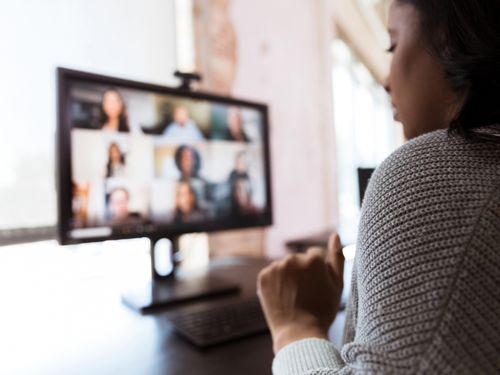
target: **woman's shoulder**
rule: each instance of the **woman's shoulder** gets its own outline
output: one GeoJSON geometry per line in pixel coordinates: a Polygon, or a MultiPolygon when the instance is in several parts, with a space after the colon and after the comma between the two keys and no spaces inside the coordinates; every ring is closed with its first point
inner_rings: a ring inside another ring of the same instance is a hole
{"type": "MultiPolygon", "coordinates": [[[[482,199],[484,195],[500,182],[500,142],[490,142],[482,140],[473,141],[456,134],[450,133],[446,130],[439,130],[425,134],[410,141],[391,154],[376,170],[370,180],[366,193],[363,206],[364,215],[375,207],[389,207],[393,209],[402,205],[413,204],[418,201],[426,202],[431,200],[436,204],[444,202],[458,202],[464,199],[482,199]]],[[[498,134],[500,134],[500,127],[497,126],[498,134]]]]}
{"type": "Polygon", "coordinates": [[[377,169],[375,175],[398,175],[404,172],[412,173],[424,170],[440,174],[444,170],[460,170],[464,171],[468,169],[475,170],[499,165],[500,161],[500,125],[496,125],[478,129],[475,134],[479,137],[468,139],[461,135],[450,132],[446,129],[442,129],[424,134],[406,143],[391,154],[377,169]]]}

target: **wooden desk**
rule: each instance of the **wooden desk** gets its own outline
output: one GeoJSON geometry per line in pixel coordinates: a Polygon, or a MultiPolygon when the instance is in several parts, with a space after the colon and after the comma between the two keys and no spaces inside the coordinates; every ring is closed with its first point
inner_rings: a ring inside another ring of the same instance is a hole
{"type": "MultiPolygon", "coordinates": [[[[64,285],[65,277],[53,277],[51,281],[30,281],[23,284],[26,275],[16,272],[19,276],[8,284],[0,277],[0,292],[3,300],[0,312],[0,373],[5,374],[167,374],[207,375],[212,374],[270,374],[273,355],[270,334],[263,334],[203,351],[196,348],[176,334],[162,312],[151,315],[141,315],[124,306],[120,300],[120,294],[113,280],[101,277],[91,277],[64,285]],[[22,285],[13,292],[13,286],[16,282],[22,285]]],[[[210,272],[241,283],[243,290],[241,294],[218,299],[224,300],[241,298],[255,294],[256,274],[267,263],[263,260],[239,259],[225,259],[212,263],[210,272]]],[[[17,263],[27,262],[36,267],[37,259],[46,259],[47,255],[33,252],[22,255],[18,251],[14,260],[4,262],[0,266],[0,273],[9,267],[18,267],[17,263]]],[[[68,265],[53,265],[43,272],[67,272],[68,265]]],[[[196,304],[215,303],[211,300],[196,304]]],[[[75,264],[76,269],[82,265],[75,264]]]]}

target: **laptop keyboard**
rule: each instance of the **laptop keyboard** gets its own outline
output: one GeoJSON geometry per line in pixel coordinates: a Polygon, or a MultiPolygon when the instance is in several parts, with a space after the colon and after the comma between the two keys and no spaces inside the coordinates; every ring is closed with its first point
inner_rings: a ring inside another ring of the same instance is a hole
{"type": "Polygon", "coordinates": [[[180,311],[169,315],[168,318],[172,323],[179,334],[194,344],[199,347],[206,347],[222,343],[268,331],[267,324],[258,299],[254,299],[242,300],[221,305],[206,306],[180,311]]]}

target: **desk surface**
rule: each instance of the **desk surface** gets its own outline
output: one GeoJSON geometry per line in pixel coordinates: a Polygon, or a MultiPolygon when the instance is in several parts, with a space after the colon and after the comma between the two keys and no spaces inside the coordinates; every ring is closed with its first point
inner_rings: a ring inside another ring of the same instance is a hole
{"type": "MultiPolygon", "coordinates": [[[[269,334],[263,334],[202,351],[194,347],[176,334],[165,316],[167,310],[148,315],[141,315],[123,305],[113,281],[100,277],[90,277],[62,287],[54,282],[31,282],[21,287],[22,293],[9,294],[10,287],[1,279],[2,309],[0,313],[0,352],[2,356],[0,363],[0,373],[33,374],[230,374],[271,374],[272,344],[269,334]]],[[[242,291],[239,295],[219,297],[220,302],[255,295],[256,274],[267,263],[263,260],[239,259],[226,259],[212,263],[210,271],[221,277],[241,283],[242,291]]],[[[12,266],[7,259],[0,268],[12,266]]],[[[195,304],[215,303],[210,299],[195,304]]],[[[14,263],[20,261],[18,256],[14,263]]],[[[182,309],[183,305],[174,308],[182,309]]]]}

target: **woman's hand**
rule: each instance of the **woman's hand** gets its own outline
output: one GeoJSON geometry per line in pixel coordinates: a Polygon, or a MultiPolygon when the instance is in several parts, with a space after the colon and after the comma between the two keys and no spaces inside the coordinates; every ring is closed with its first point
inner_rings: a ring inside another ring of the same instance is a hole
{"type": "Polygon", "coordinates": [[[332,235],[329,240],[326,261],[320,251],[310,251],[305,254],[290,255],[282,260],[273,263],[261,271],[258,277],[257,291],[273,338],[273,346],[275,353],[291,342],[310,337],[328,338],[328,330],[333,321],[338,310],[343,286],[343,273],[344,259],[341,248],[339,235],[332,235]]]}

